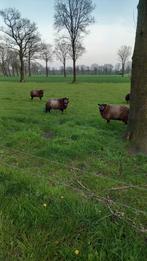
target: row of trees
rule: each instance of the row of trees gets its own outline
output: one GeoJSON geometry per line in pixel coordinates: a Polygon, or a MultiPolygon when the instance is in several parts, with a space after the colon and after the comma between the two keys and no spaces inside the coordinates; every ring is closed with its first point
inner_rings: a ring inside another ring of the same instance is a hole
{"type": "Polygon", "coordinates": [[[30,68],[31,66],[31,61],[35,55],[38,51],[42,51],[42,56],[46,51],[47,45],[41,43],[41,39],[38,32],[36,24],[31,22],[30,19],[22,18],[20,13],[17,9],[8,8],[0,12],[0,14],[3,18],[6,27],[1,27],[0,30],[4,33],[0,47],[1,63],[2,71],[6,74],[10,73],[10,66],[13,72],[18,74],[18,67],[20,74],[20,82],[24,81],[25,73],[25,64],[27,60],[29,75],[31,74],[30,68]]]}
{"type": "MultiPolygon", "coordinates": [[[[3,43],[1,43],[1,54],[2,59],[1,63],[3,72],[7,74],[6,69],[7,61],[12,66],[9,59],[10,53],[16,55],[16,64],[19,60],[20,72],[20,82],[24,81],[25,71],[25,64],[27,60],[28,66],[29,75],[31,74],[30,69],[31,61],[34,57],[40,53],[39,57],[41,57],[45,60],[46,66],[46,75],[48,75],[48,63],[52,57],[52,47],[48,44],[42,43],[39,34],[36,24],[31,22],[30,19],[22,18],[20,13],[17,9],[8,8],[0,11],[0,15],[2,16],[5,26],[0,28],[4,35],[3,43]],[[4,59],[3,55],[8,57],[4,59]]],[[[76,62],[79,56],[83,53],[85,49],[82,45],[81,36],[81,32],[85,32],[86,26],[92,22],[92,17],[91,19],[90,14],[94,8],[91,0],[69,1],[62,2],[64,1],[57,1],[56,4],[55,25],[58,30],[63,28],[63,27],[67,29],[68,35],[65,34],[57,40],[55,51],[57,58],[63,63],[64,69],[64,74],[66,77],[65,65],[66,67],[66,58],[71,57],[73,61],[73,81],[77,80],[76,79],[76,62]]]]}
{"type": "MultiPolygon", "coordinates": [[[[15,9],[10,8],[0,11],[0,15],[4,18],[5,27],[1,27],[0,29],[4,34],[4,35],[0,44],[0,60],[1,70],[4,75],[20,75],[20,82],[24,81],[25,73],[27,70],[30,77],[31,75],[31,62],[37,59],[45,61],[46,66],[46,77],[49,73],[49,69],[48,64],[53,58],[54,53],[58,59],[63,65],[64,71],[64,75],[66,78],[66,59],[73,59],[76,61],[83,53],[85,49],[82,45],[81,41],[76,41],[74,59],[73,57],[72,47],[70,43],[69,38],[65,36],[60,37],[56,40],[56,44],[54,50],[50,44],[43,43],[40,36],[35,23],[31,23],[30,20],[22,18],[19,11],[15,9]]],[[[38,67],[42,68],[42,66],[38,64],[38,67]]]]}
{"type": "MultiPolygon", "coordinates": [[[[48,44],[36,45],[32,51],[29,49],[29,55],[24,58],[24,74],[30,76],[32,73],[38,75],[42,75],[46,74],[47,78],[51,74],[60,75],[64,75],[65,78],[67,74],[72,74],[72,66],[66,66],[67,59],[71,58],[68,52],[71,49],[68,49],[65,43],[57,41],[56,43],[55,50],[53,50],[52,46],[48,44]],[[58,68],[48,66],[48,62],[54,59],[56,57],[61,63],[63,65],[58,68]],[[45,61],[46,66],[45,67],[41,64],[41,60],[45,61]]],[[[17,51],[10,48],[5,44],[1,42],[0,47],[0,73],[6,76],[19,76],[20,72],[20,63],[18,53],[17,51]]],[[[97,63],[90,65],[92,66],[80,65],[76,66],[76,73],[78,74],[101,75],[106,74],[110,75],[111,74],[115,74],[122,75],[131,73],[131,66],[132,66],[131,62],[126,62],[122,73],[122,64],[118,63],[114,66],[111,64],[98,65],[97,63]]],[[[82,47],[79,53],[80,56],[83,50],[82,47]]]]}
{"type": "MultiPolygon", "coordinates": [[[[56,44],[54,50],[52,46],[52,45],[44,43],[41,42],[41,38],[37,37],[36,41],[31,42],[24,53],[23,58],[22,56],[20,61],[20,58],[19,53],[16,49],[11,47],[9,42],[7,39],[7,43],[4,41],[0,43],[0,70],[5,76],[18,75],[20,70],[23,66],[24,73],[23,76],[27,73],[30,77],[31,75],[31,71],[36,69],[36,73],[39,72],[43,72],[44,74],[44,66],[42,66],[41,61],[42,59],[45,63],[45,71],[47,78],[51,70],[49,67],[49,62],[53,60],[55,56],[61,63],[63,68],[59,69],[60,72],[60,70],[64,72],[64,76],[66,77],[66,70],[71,71],[70,67],[66,69],[66,65],[67,59],[71,59],[72,55],[71,48],[69,43],[63,39],[56,39],[56,44]],[[36,63],[36,68],[35,66],[36,63]]],[[[85,49],[80,43],[77,47],[76,52],[76,60],[80,57],[85,50],[85,49]]],[[[56,69],[53,70],[56,71],[56,69]]]]}
{"type": "MultiPolygon", "coordinates": [[[[42,42],[36,24],[31,22],[29,19],[23,18],[18,10],[10,8],[0,11],[0,15],[2,16],[5,26],[0,28],[4,35],[3,39],[0,44],[0,58],[1,70],[4,75],[11,75],[20,74],[20,82],[24,81],[25,74],[26,70],[31,77],[31,62],[35,59],[44,60],[46,65],[46,77],[49,73],[48,63],[53,59],[53,54],[55,54],[57,59],[62,63],[64,75],[66,78],[66,63],[67,59],[72,59],[73,63],[73,82],[75,82],[77,70],[76,63],[77,59],[86,51],[82,44],[82,39],[88,25],[94,22],[94,18],[90,14],[95,8],[91,0],[65,0],[67,1],[57,0],[55,7],[55,26],[58,31],[63,31],[64,34],[60,35],[58,39],[56,39],[56,44],[54,50],[51,45],[42,42]]],[[[130,47],[122,46],[118,53],[120,59],[122,71],[122,76],[124,75],[127,60],[130,54],[130,47]]],[[[112,65],[96,66],[91,71],[95,73],[111,73],[112,69],[112,65]]],[[[84,73],[83,67],[82,69],[84,73]]]]}

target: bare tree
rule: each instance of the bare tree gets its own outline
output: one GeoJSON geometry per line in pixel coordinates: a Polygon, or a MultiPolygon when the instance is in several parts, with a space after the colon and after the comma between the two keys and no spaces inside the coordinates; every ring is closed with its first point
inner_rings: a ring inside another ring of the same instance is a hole
{"type": "Polygon", "coordinates": [[[66,77],[66,60],[68,59],[69,55],[69,42],[63,37],[61,38],[56,39],[55,51],[54,51],[57,58],[63,65],[64,77],[66,77]]]}
{"type": "Polygon", "coordinates": [[[36,62],[32,62],[31,67],[32,67],[31,70],[33,74],[35,74],[39,75],[44,74],[44,69],[43,65],[39,64],[41,63],[36,62]]]}
{"type": "Polygon", "coordinates": [[[8,48],[7,55],[7,67],[9,75],[9,76],[13,75],[13,76],[17,75],[18,77],[19,73],[20,64],[19,61],[19,57],[18,52],[12,49],[8,48]]]}
{"type": "Polygon", "coordinates": [[[31,60],[34,59],[38,58],[37,53],[39,53],[41,49],[41,39],[40,37],[36,35],[37,36],[33,38],[35,39],[31,39],[28,43],[27,48],[27,54],[26,54],[28,61],[28,73],[30,77],[31,75],[31,60]]]}
{"type": "Polygon", "coordinates": [[[73,82],[77,81],[76,80],[76,42],[79,41],[80,37],[82,33],[86,33],[86,30],[87,26],[94,22],[94,18],[91,15],[91,14],[95,7],[93,4],[92,0],[56,0],[55,11],[55,26],[58,30],[65,29],[67,32],[70,39],[72,49],[73,69],[73,82]]]}
{"type": "MultiPolygon", "coordinates": [[[[78,60],[80,56],[82,56],[85,51],[85,47],[83,47],[81,42],[80,41],[76,41],[75,44],[75,58],[74,58],[76,62],[78,60]]],[[[69,54],[72,59],[73,59],[73,54],[72,47],[73,46],[69,45],[69,54]]]]}
{"type": "Polygon", "coordinates": [[[48,66],[48,62],[51,61],[52,61],[52,57],[53,53],[52,49],[52,45],[44,43],[42,43],[41,46],[41,56],[44,61],[45,61],[46,67],[46,77],[48,77],[49,71],[48,66]]]}
{"type": "Polygon", "coordinates": [[[117,55],[118,53],[119,61],[120,61],[122,66],[121,72],[122,78],[124,75],[125,68],[126,62],[127,62],[129,57],[130,57],[131,53],[131,47],[129,46],[123,45],[125,46],[121,46],[120,50],[119,48],[117,55]]]}
{"type": "Polygon", "coordinates": [[[6,26],[6,28],[1,27],[1,31],[5,33],[9,38],[11,42],[11,46],[12,46],[17,49],[19,53],[20,65],[20,82],[24,81],[24,58],[26,55],[27,48],[28,44],[32,40],[38,35],[37,28],[35,23],[31,23],[30,20],[22,18],[21,17],[20,12],[17,10],[12,8],[8,8],[0,11],[0,14],[2,17],[6,26]]]}
{"type": "Polygon", "coordinates": [[[0,45],[0,62],[1,70],[4,76],[9,76],[13,75],[14,76],[16,72],[17,74],[17,69],[19,68],[18,55],[18,54],[15,50],[11,49],[7,46],[7,43],[3,42],[1,42],[0,45]]]}
{"type": "Polygon", "coordinates": [[[116,74],[120,74],[121,66],[121,65],[122,64],[119,63],[115,64],[115,72],[116,74]]]}
{"type": "Polygon", "coordinates": [[[4,76],[8,76],[7,71],[6,64],[7,58],[7,54],[8,52],[5,44],[3,43],[1,43],[0,46],[0,63],[2,72],[4,76]]]}
{"type": "Polygon", "coordinates": [[[111,74],[113,69],[113,65],[111,64],[104,64],[103,66],[103,70],[104,74],[111,74]]]}
{"type": "Polygon", "coordinates": [[[128,129],[127,137],[131,142],[130,144],[133,151],[137,153],[139,152],[147,154],[147,0],[140,0],[138,6],[138,20],[137,24],[136,37],[134,51],[132,61],[132,65],[131,88],[131,92],[130,109],[128,129]]]}

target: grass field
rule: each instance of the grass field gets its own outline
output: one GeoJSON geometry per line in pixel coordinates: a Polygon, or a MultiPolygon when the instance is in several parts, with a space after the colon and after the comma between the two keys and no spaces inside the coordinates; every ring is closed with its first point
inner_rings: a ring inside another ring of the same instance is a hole
{"type": "Polygon", "coordinates": [[[92,78],[88,77],[80,77],[77,84],[70,84],[68,79],[66,83],[59,77],[53,77],[46,82],[43,77],[34,77],[29,81],[22,83],[17,82],[16,79],[0,79],[0,163],[0,260],[5,261],[17,260],[34,261],[70,260],[95,261],[146,261],[147,250],[146,246],[147,240],[146,228],[147,224],[147,192],[146,188],[147,170],[147,158],[142,155],[134,156],[129,154],[127,149],[128,145],[123,138],[126,128],[123,123],[114,121],[108,124],[100,117],[97,107],[97,103],[112,103],[125,104],[124,97],[129,90],[129,80],[114,76],[97,78],[92,78]],[[45,115],[44,109],[46,100],[51,97],[64,97],[69,96],[70,102],[68,108],[63,114],[57,110],[45,115]],[[31,101],[29,95],[31,89],[44,89],[45,95],[41,101],[37,100],[31,101]]]}
{"type": "MultiPolygon", "coordinates": [[[[128,75],[126,75],[123,77],[122,77],[119,75],[77,75],[77,82],[80,83],[100,83],[104,82],[105,83],[129,83],[130,79],[129,79],[128,75]]],[[[72,77],[71,75],[67,75],[67,77],[65,78],[61,75],[55,76],[57,75],[49,75],[49,76],[47,79],[43,74],[42,76],[38,75],[39,76],[26,77],[25,81],[30,82],[51,83],[71,83],[72,79],[72,77]]],[[[0,80],[1,81],[7,81],[14,82],[19,81],[19,77],[2,77],[1,75],[0,80]]]]}

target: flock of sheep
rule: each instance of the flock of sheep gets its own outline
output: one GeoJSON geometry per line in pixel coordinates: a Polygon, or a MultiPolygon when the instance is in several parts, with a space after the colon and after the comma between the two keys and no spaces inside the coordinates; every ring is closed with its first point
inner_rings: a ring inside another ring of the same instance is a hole
{"type": "MultiPolygon", "coordinates": [[[[121,105],[100,104],[99,104],[98,103],[98,107],[101,115],[109,124],[110,120],[118,120],[123,121],[126,125],[128,121],[129,112],[129,108],[127,106],[121,105]]],[[[45,112],[49,112],[53,109],[57,109],[62,111],[63,112],[67,107],[69,102],[69,98],[65,97],[64,98],[50,99],[47,101],[45,109],[45,112]]],[[[40,101],[42,98],[44,93],[43,90],[32,90],[30,94],[32,100],[35,96],[36,97],[40,98],[40,101]]],[[[127,102],[128,103],[130,99],[130,94],[127,94],[125,98],[125,99],[127,102]]]]}

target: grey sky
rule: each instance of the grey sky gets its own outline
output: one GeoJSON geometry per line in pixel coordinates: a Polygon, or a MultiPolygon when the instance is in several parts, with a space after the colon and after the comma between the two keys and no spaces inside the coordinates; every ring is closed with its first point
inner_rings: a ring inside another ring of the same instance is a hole
{"type": "MultiPolygon", "coordinates": [[[[84,44],[86,48],[86,53],[79,59],[78,63],[81,64],[90,65],[94,63],[102,64],[106,63],[110,63],[114,64],[118,62],[117,57],[117,51],[121,45],[130,45],[133,51],[135,37],[136,23],[136,9],[138,0],[95,0],[96,8],[94,12],[95,19],[95,23],[89,27],[89,34],[85,36],[84,40],[84,44]]],[[[0,9],[11,7],[14,7],[21,11],[22,16],[28,18],[36,23],[41,34],[43,39],[47,42],[54,44],[54,40],[56,36],[56,33],[53,26],[54,20],[54,6],[55,0],[2,0],[0,2],[0,9]]],[[[52,65],[53,66],[57,64],[55,60],[52,65]]],[[[2,21],[0,18],[0,24],[2,21]]]]}

